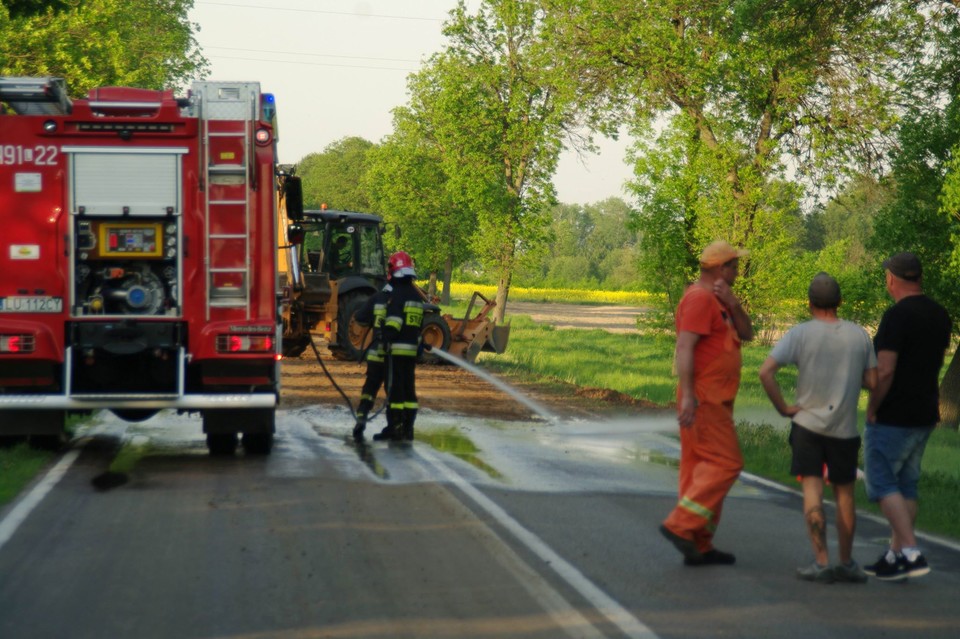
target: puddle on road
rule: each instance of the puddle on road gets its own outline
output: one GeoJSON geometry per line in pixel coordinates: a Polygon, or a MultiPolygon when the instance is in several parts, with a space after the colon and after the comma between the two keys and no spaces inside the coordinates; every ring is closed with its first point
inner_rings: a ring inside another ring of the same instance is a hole
{"type": "Polygon", "coordinates": [[[502,474],[479,457],[480,449],[467,437],[455,427],[449,427],[442,430],[417,430],[415,436],[416,441],[421,441],[429,445],[437,451],[451,454],[484,472],[492,478],[498,480],[503,478],[502,474]]]}
{"type": "Polygon", "coordinates": [[[637,448],[630,451],[629,455],[629,459],[636,464],[640,465],[652,463],[673,468],[679,468],[679,459],[675,456],[654,450],[637,448]]]}

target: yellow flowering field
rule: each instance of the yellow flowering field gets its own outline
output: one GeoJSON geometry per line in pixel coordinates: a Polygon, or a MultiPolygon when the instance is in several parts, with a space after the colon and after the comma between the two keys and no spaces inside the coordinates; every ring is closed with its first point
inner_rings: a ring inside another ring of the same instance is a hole
{"type": "MultiPolygon", "coordinates": [[[[639,291],[608,291],[587,289],[525,288],[516,286],[510,288],[509,299],[513,301],[624,305],[629,306],[646,306],[659,299],[660,295],[639,291]]],[[[451,286],[451,297],[458,299],[467,299],[475,290],[491,300],[496,294],[497,286],[453,282],[451,286]]]]}

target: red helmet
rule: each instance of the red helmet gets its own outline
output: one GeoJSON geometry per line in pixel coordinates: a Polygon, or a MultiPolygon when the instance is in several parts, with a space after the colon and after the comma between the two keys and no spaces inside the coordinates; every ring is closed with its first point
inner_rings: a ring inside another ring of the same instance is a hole
{"type": "Polygon", "coordinates": [[[409,254],[403,251],[399,251],[390,256],[388,263],[388,272],[391,277],[416,277],[413,261],[409,254]]]}

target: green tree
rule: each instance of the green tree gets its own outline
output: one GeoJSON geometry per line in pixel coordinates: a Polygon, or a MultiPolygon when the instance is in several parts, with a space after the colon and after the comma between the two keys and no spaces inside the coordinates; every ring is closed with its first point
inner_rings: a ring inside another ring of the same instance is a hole
{"type": "Polygon", "coordinates": [[[626,229],[630,213],[629,206],[620,198],[611,198],[591,205],[559,204],[551,210],[551,220],[546,231],[547,240],[539,250],[528,251],[521,261],[517,281],[525,285],[536,286],[581,288],[598,287],[615,290],[634,288],[638,286],[636,265],[637,245],[636,236],[626,229]]]}
{"type": "Polygon", "coordinates": [[[449,304],[452,273],[470,254],[469,239],[476,227],[476,218],[460,196],[460,190],[452,187],[451,180],[445,171],[442,156],[435,142],[413,117],[409,109],[400,108],[395,111],[394,133],[368,154],[368,168],[364,182],[372,200],[387,220],[396,224],[402,231],[402,236],[391,248],[406,250],[411,253],[421,274],[429,272],[428,294],[436,294],[436,273],[442,273],[443,289],[440,303],[449,304]]]}
{"type": "MultiPolygon", "coordinates": [[[[916,46],[917,14],[911,2],[868,0],[746,0],[728,3],[675,0],[624,3],[617,0],[544,0],[559,53],[572,62],[569,69],[580,78],[583,91],[602,94],[614,120],[631,120],[639,136],[650,140],[652,125],[674,129],[675,161],[685,163],[674,171],[676,182],[658,195],[646,186],[647,205],[660,207],[643,215],[669,223],[662,233],[648,225],[646,246],[658,249],[646,264],[652,278],[667,271],[673,274],[665,284],[672,298],[693,267],[700,247],[715,236],[752,249],[741,288],[752,305],[763,304],[754,294],[771,294],[782,273],[784,245],[778,239],[771,245],[767,232],[794,224],[800,191],[790,185],[788,168],[811,185],[834,185],[837,176],[851,166],[876,167],[895,116],[890,107],[897,88],[894,72],[902,47],[916,46]],[[766,282],[754,281],[767,265],[775,269],[766,282]]],[[[638,171],[665,171],[666,167],[638,167],[638,171]]],[[[663,165],[665,155],[652,162],[663,165]]]]}
{"type": "Polygon", "coordinates": [[[52,76],[65,78],[71,95],[82,95],[92,88],[112,85],[151,88],[184,87],[189,79],[204,76],[209,65],[198,49],[194,36],[196,27],[187,17],[194,0],[96,0],[49,2],[19,0],[0,7],[0,75],[25,76],[52,76]]]}
{"type": "Polygon", "coordinates": [[[359,137],[346,137],[329,144],[321,153],[311,153],[301,159],[297,166],[297,174],[301,177],[305,207],[317,209],[326,204],[330,209],[372,212],[372,204],[363,180],[367,167],[367,155],[374,147],[373,143],[359,137]]]}
{"type": "Polygon", "coordinates": [[[450,43],[444,52],[437,55],[411,81],[415,117],[429,123],[438,147],[444,155],[444,170],[478,216],[477,232],[472,237],[473,250],[498,281],[496,320],[502,322],[516,261],[531,246],[542,240],[548,207],[555,198],[551,181],[567,130],[577,129],[579,115],[573,108],[575,91],[567,76],[561,72],[550,50],[543,45],[543,13],[536,2],[525,0],[483,0],[475,14],[470,14],[461,0],[443,29],[450,43]]]}

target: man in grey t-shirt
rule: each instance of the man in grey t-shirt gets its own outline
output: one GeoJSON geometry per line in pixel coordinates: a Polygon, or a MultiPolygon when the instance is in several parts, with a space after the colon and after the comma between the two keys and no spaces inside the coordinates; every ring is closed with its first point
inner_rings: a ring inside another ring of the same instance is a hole
{"type": "Polygon", "coordinates": [[[874,389],[877,378],[877,362],[872,343],[865,330],[856,324],[838,318],[837,311],[841,298],[839,284],[829,275],[823,272],[814,277],[808,289],[809,308],[813,319],[791,328],[774,347],[759,371],[761,383],[779,414],[791,418],[790,444],[793,452],[791,473],[801,477],[806,525],[815,555],[814,563],[797,569],[797,577],[804,580],[828,583],[833,581],[866,582],[866,575],[851,557],[855,523],[854,486],[860,440],[857,428],[857,408],[861,388],[874,389]],[[823,508],[824,467],[833,486],[837,507],[837,524],[840,564],[830,568],[826,537],[826,520],[823,508]],[[795,404],[787,405],[776,378],[778,368],[791,364],[798,366],[798,375],[795,404]]]}

